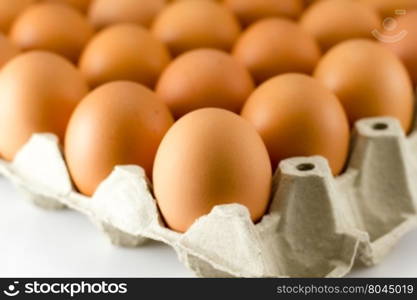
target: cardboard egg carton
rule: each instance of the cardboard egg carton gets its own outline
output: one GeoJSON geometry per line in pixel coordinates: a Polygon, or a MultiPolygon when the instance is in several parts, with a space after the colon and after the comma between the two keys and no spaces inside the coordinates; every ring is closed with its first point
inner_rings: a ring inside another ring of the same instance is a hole
{"type": "Polygon", "coordinates": [[[359,262],[368,266],[378,263],[405,233],[417,226],[417,132],[405,137],[398,121],[390,118],[371,118],[362,120],[356,124],[348,166],[341,176],[334,178],[325,159],[321,157],[299,157],[282,161],[274,177],[273,191],[269,213],[257,224],[252,223],[247,208],[238,204],[221,205],[214,207],[210,214],[200,218],[183,234],[172,231],[164,225],[144,172],[139,166],[117,166],[112,173],[99,187],[93,197],[89,198],[76,192],[72,184],[56,136],[49,134],[35,134],[10,163],[0,160],[0,173],[7,177],[37,205],[50,209],[71,208],[89,217],[115,244],[123,246],[138,246],[150,239],[161,241],[173,247],[176,251],[180,260],[199,277],[340,277],[348,274],[354,264],[359,262]]]}

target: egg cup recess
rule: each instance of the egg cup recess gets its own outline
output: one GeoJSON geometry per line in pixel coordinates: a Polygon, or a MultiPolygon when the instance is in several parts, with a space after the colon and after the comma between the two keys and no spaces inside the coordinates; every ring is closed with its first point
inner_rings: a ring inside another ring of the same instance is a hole
{"type": "Polygon", "coordinates": [[[117,166],[107,179],[102,182],[94,195],[90,198],[77,193],[73,187],[56,138],[53,134],[35,134],[10,163],[0,160],[0,173],[7,177],[37,205],[45,208],[54,209],[69,207],[89,217],[115,244],[123,246],[138,246],[150,239],[163,242],[173,247],[181,261],[199,277],[342,277],[349,273],[355,264],[370,266],[380,262],[401,237],[417,225],[417,188],[414,182],[417,178],[417,129],[406,138],[397,120],[390,118],[371,118],[358,121],[355,127],[350,158],[346,171],[338,177],[333,177],[326,160],[320,156],[291,158],[281,162],[273,180],[272,200],[269,211],[258,224],[252,223],[247,208],[238,204],[215,206],[210,213],[200,218],[183,234],[168,229],[163,223],[143,169],[138,166],[117,166]]]}

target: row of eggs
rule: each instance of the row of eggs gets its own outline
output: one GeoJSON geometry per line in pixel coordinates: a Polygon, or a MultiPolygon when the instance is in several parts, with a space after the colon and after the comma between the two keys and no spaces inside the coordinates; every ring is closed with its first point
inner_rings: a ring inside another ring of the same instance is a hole
{"type": "Polygon", "coordinates": [[[417,85],[417,60],[415,56],[417,24],[414,10],[417,6],[416,0],[317,0],[303,12],[302,0],[125,0],[116,1],[112,0],[0,0],[0,31],[9,36],[14,45],[5,46],[4,37],[0,37],[1,46],[8,49],[0,51],[0,66],[12,55],[18,51],[17,47],[23,50],[43,49],[60,54],[77,63],[91,86],[95,87],[106,82],[119,79],[132,80],[153,88],[161,72],[171,61],[172,57],[197,48],[215,48],[229,52],[247,68],[258,84],[276,75],[288,72],[299,72],[311,74],[322,54],[341,42],[355,38],[376,38],[401,58],[408,69],[413,80],[417,85]],[[55,2],[68,2],[77,7],[89,10],[88,16],[68,6],[59,5],[55,2]],[[397,21],[390,17],[382,20],[381,14],[390,14],[403,14],[397,21]],[[125,23],[140,25],[116,27],[111,25],[125,23]],[[298,22],[288,18],[299,18],[298,22]]]}
{"type": "MultiPolygon", "coordinates": [[[[321,50],[314,38],[293,22],[283,18],[267,18],[254,23],[238,39],[232,54],[212,48],[202,48],[192,43],[178,52],[167,43],[161,43],[147,30],[135,24],[113,25],[99,32],[80,52],[79,70],[63,57],[48,52],[34,51],[21,54],[11,51],[13,44],[4,37],[0,38],[0,53],[11,53],[0,73],[0,156],[10,161],[34,132],[54,132],[63,141],[65,157],[74,183],[83,194],[92,195],[100,182],[109,174],[115,165],[134,164],[142,166],[152,180],[159,207],[168,226],[176,231],[185,231],[197,217],[208,213],[215,204],[239,202],[247,206],[254,221],[259,220],[267,210],[270,194],[272,172],[283,158],[296,156],[321,155],[327,158],[334,175],[342,172],[348,155],[350,127],[357,119],[370,116],[392,116],[398,118],[405,132],[410,131],[414,107],[411,74],[400,60],[382,45],[374,41],[359,39],[343,42],[332,48],[321,58],[321,50]],[[293,72],[314,73],[312,77],[293,72]]],[[[204,5],[218,9],[219,5],[207,0],[183,0],[172,6],[204,5]]],[[[74,62],[74,57],[59,50],[61,39],[55,37],[54,44],[59,48],[45,49],[61,54],[74,62]]],[[[50,8],[74,11],[61,5],[39,4],[34,8],[50,8]]],[[[347,2],[355,0],[323,0],[322,3],[347,2]]],[[[67,24],[62,13],[55,24],[67,24]]],[[[401,43],[408,43],[416,34],[410,29],[410,36],[401,43]]],[[[417,19],[416,14],[411,12],[406,18],[417,19]]],[[[46,22],[47,16],[32,19],[46,22]]],[[[196,28],[186,18],[187,27],[196,28]]],[[[77,31],[73,29],[72,36],[78,37],[77,31]]]]}

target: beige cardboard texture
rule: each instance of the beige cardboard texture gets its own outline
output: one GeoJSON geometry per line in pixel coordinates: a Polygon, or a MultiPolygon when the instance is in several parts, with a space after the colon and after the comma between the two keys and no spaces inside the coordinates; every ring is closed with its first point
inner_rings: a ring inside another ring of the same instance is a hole
{"type": "Polygon", "coordinates": [[[349,273],[354,263],[359,262],[368,266],[378,263],[403,235],[417,225],[417,191],[414,182],[417,178],[417,136],[413,133],[406,139],[397,120],[389,118],[372,118],[360,121],[356,124],[348,167],[341,176],[334,178],[331,174],[326,160],[320,157],[294,158],[282,161],[274,177],[274,188],[269,213],[257,224],[253,224],[245,207],[237,204],[215,206],[210,214],[199,218],[184,235],[171,231],[163,224],[143,170],[137,166],[117,166],[113,172],[99,187],[93,197],[89,198],[79,194],[74,190],[56,137],[49,134],[35,134],[11,163],[0,160],[0,173],[11,180],[37,205],[50,209],[69,207],[86,215],[106,233],[114,244],[125,246],[138,246],[148,239],[159,240],[173,247],[176,251],[180,260],[199,277],[340,277],[349,273]]]}

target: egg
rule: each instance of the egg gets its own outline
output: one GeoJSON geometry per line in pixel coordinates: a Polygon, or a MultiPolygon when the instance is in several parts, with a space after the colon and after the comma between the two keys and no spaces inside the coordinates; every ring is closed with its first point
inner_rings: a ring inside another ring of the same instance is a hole
{"type": "Polygon", "coordinates": [[[139,26],[132,24],[118,24],[109,27],[100,32],[88,43],[81,56],[79,66],[91,86],[96,87],[107,82],[118,80],[125,80],[134,81],[150,87],[154,86],[160,74],[169,63],[171,59],[169,52],[165,46],[159,41],[154,38],[147,30],[139,26]]]}
{"type": "MultiPolygon", "coordinates": [[[[82,12],[86,12],[91,2],[91,0],[43,0],[47,2],[52,2],[64,4],[68,5],[77,9],[81,11],[82,12]]],[[[119,1],[121,0],[116,0],[119,1]]]]}
{"type": "Polygon", "coordinates": [[[315,2],[317,2],[317,0],[303,0],[304,6],[304,7],[308,7],[310,5],[315,2]]]}
{"type": "Polygon", "coordinates": [[[353,40],[344,42],[333,48],[325,55],[318,65],[314,75],[322,83],[336,94],[347,112],[348,117],[351,124],[362,118],[370,117],[385,116],[397,118],[400,122],[405,132],[410,130],[413,116],[414,102],[412,84],[406,69],[397,57],[378,43],[367,40],[353,40]]]}
{"type": "Polygon", "coordinates": [[[92,27],[81,13],[71,7],[60,4],[50,3],[39,3],[30,7],[17,18],[10,32],[10,37],[18,46],[24,50],[45,50],[57,53],[66,57],[74,62],[76,62],[83,48],[94,33],[92,27]]]}
{"type": "Polygon", "coordinates": [[[91,5],[88,13],[90,22],[98,29],[118,23],[126,22],[130,22],[149,27],[154,18],[164,6],[167,0],[116,0],[118,1],[110,0],[94,0],[91,5]]]}
{"type": "MultiPolygon", "coordinates": [[[[191,1],[189,0],[168,0],[168,2],[172,2],[187,1],[191,1]]],[[[225,1],[223,0],[210,0],[208,1],[220,2],[225,1]]],[[[195,1],[206,1],[208,0],[192,0],[195,1]]]]}
{"type": "Polygon", "coordinates": [[[319,43],[323,51],[326,51],[335,45],[346,40],[358,38],[373,38],[372,32],[380,28],[382,21],[376,11],[361,3],[350,0],[323,0],[316,3],[307,9],[300,20],[300,24],[305,30],[313,35],[319,43]]]}
{"type": "Polygon", "coordinates": [[[0,73],[0,155],[8,160],[12,160],[17,152],[28,140],[33,133],[55,133],[62,142],[68,121],[72,112],[78,103],[88,91],[87,83],[77,69],[70,62],[55,54],[47,52],[33,51],[17,56],[6,64],[0,73]]]}
{"type": "Polygon", "coordinates": [[[269,18],[257,22],[246,29],[237,42],[233,50],[233,55],[248,68],[255,80],[258,84],[270,78],[283,73],[296,72],[311,74],[321,55],[319,46],[315,39],[295,23],[289,20],[278,18],[269,18]]]}
{"type": "Polygon", "coordinates": [[[400,58],[407,68],[415,86],[417,86],[417,11],[409,12],[408,14],[397,19],[396,23],[392,24],[397,27],[393,28],[387,27],[380,37],[381,44],[388,48],[400,58]]]}
{"type": "Polygon", "coordinates": [[[71,176],[77,188],[84,194],[91,196],[95,191],[97,187],[111,172],[116,165],[138,165],[144,168],[149,176],[151,176],[153,163],[156,151],[162,138],[172,124],[173,119],[168,109],[151,90],[137,83],[125,81],[108,83],[94,90],[83,99],[71,117],[65,137],[65,156],[71,176]]]}
{"type": "Polygon", "coordinates": [[[289,74],[273,77],[258,87],[249,98],[240,114],[256,128],[266,145],[270,156],[273,168],[276,168],[281,160],[298,156],[307,156],[320,155],[326,158],[334,175],[338,175],[343,169],[348,156],[350,132],[347,117],[340,102],[334,94],[315,79],[303,74],[289,74]]]}
{"type": "Polygon", "coordinates": [[[241,29],[237,19],[233,14],[219,3],[214,1],[206,0],[195,1],[193,0],[175,2],[167,6],[157,17],[152,26],[152,31],[155,36],[167,45],[173,55],[178,55],[186,51],[198,48],[214,48],[229,51],[232,47],[240,33],[241,29]]]}
{"type": "Polygon", "coordinates": [[[163,139],[156,155],[153,173],[154,192],[162,215],[169,228],[179,232],[185,232],[194,222],[198,218],[209,213],[215,205],[236,203],[246,206],[253,221],[259,221],[265,213],[268,207],[272,173],[267,151],[260,137],[253,127],[239,116],[229,111],[217,108],[204,108],[189,113],[176,122],[167,133],[163,139]]]}
{"type": "Polygon", "coordinates": [[[230,110],[239,113],[244,103],[254,88],[254,84],[250,74],[245,68],[230,55],[219,50],[213,49],[197,49],[185,53],[173,61],[165,70],[162,74],[159,80],[156,88],[156,92],[160,98],[167,104],[175,117],[179,118],[187,113],[200,108],[209,107],[216,107],[230,110]]]}
{"type": "Polygon", "coordinates": [[[417,1],[413,0],[356,0],[358,1],[368,5],[372,7],[378,11],[382,17],[393,17],[397,15],[397,11],[406,10],[404,11],[409,11],[417,9],[417,1]]]}
{"type": "Polygon", "coordinates": [[[2,68],[5,63],[14,57],[19,53],[19,48],[10,41],[10,40],[0,33],[0,69],[2,68]]]}
{"type": "Polygon", "coordinates": [[[36,1],[37,0],[0,0],[0,32],[7,33],[8,33],[10,27],[17,16],[22,12],[30,5],[36,1]]]}
{"type": "Polygon", "coordinates": [[[301,13],[303,9],[303,0],[224,0],[225,5],[236,15],[237,15],[242,24],[246,26],[254,22],[264,18],[273,17],[286,17],[294,19],[298,18],[301,13]]]}

